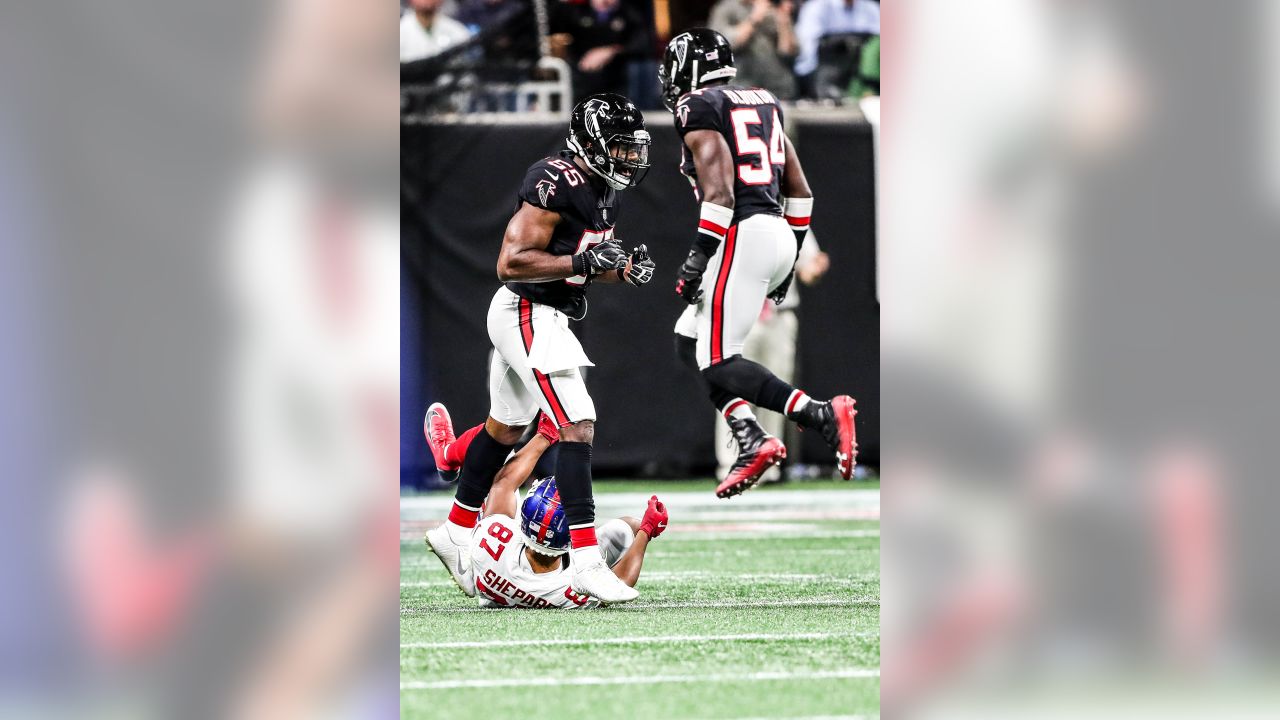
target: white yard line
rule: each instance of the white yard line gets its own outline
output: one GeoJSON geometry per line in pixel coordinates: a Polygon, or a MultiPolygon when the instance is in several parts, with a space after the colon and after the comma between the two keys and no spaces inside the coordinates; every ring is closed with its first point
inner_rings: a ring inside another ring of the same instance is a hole
{"type": "MultiPolygon", "coordinates": [[[[694,530],[673,526],[656,542],[671,542],[726,541],[738,542],[747,541],[876,538],[882,537],[879,529],[824,530],[815,530],[811,532],[798,531],[795,527],[772,528],[767,525],[740,528],[714,528],[709,525],[704,528],[694,530]]],[[[401,533],[401,540],[420,542],[420,533],[414,532],[401,533]]]]}
{"type": "Polygon", "coordinates": [[[401,682],[401,690],[421,690],[478,688],[581,685],[635,685],[681,683],[724,683],[750,681],[833,679],[840,678],[877,678],[881,675],[878,668],[823,671],[789,672],[764,672],[735,674],[662,676],[658,675],[601,677],[552,677],[456,680],[423,682],[401,682]]]}
{"type": "MultiPolygon", "coordinates": [[[[836,607],[879,606],[880,602],[878,596],[869,598],[833,599],[793,599],[727,602],[707,601],[695,602],[633,603],[609,607],[605,612],[614,612],[630,610],[642,611],[656,609],[679,609],[692,608],[710,610],[767,608],[778,607],[836,607]]],[[[490,612],[501,611],[501,608],[483,608],[477,606],[473,607],[438,608],[428,607],[400,607],[400,614],[416,614],[490,612]]]]}
{"type": "MultiPolygon", "coordinates": [[[[819,574],[813,573],[720,573],[713,571],[689,570],[691,571],[662,571],[642,573],[641,581],[645,583],[676,583],[694,580],[733,580],[749,582],[859,582],[879,580],[879,573],[864,573],[852,575],[819,574]]],[[[401,581],[400,588],[429,587],[454,587],[454,582],[446,577],[420,581],[401,581]]]]}
{"type": "Polygon", "coordinates": [[[432,649],[531,646],[626,645],[758,641],[788,641],[842,639],[855,639],[869,637],[877,637],[878,633],[851,634],[847,633],[801,633],[779,634],[757,633],[732,635],[684,635],[572,639],[544,639],[428,642],[401,643],[400,648],[432,649]]]}
{"type": "MultiPolygon", "coordinates": [[[[633,514],[643,510],[652,494],[658,494],[668,508],[674,511],[695,509],[712,512],[737,512],[756,507],[772,513],[791,508],[827,511],[839,509],[862,508],[878,509],[880,505],[880,493],[879,489],[852,488],[845,490],[794,490],[747,493],[729,500],[714,498],[710,484],[706,492],[686,491],[663,493],[661,482],[653,482],[648,492],[620,493],[604,493],[595,497],[597,512],[603,516],[605,508],[633,514]]],[[[441,492],[429,495],[401,497],[401,511],[409,511],[416,517],[435,512],[431,517],[444,517],[452,503],[452,493],[441,492]]]]}

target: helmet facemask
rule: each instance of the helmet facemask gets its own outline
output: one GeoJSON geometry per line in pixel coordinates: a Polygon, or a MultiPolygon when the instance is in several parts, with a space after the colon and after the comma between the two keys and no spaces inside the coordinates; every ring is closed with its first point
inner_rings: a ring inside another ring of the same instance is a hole
{"type": "Polygon", "coordinates": [[[621,190],[638,185],[647,173],[650,166],[649,158],[650,136],[646,130],[636,130],[631,133],[612,134],[608,137],[593,141],[585,147],[573,137],[569,138],[570,147],[583,158],[589,169],[604,179],[609,186],[616,190],[621,190]]]}

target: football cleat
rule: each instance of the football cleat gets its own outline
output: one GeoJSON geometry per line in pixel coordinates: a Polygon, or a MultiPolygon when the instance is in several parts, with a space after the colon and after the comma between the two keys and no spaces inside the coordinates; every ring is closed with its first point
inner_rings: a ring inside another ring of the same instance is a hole
{"type": "Polygon", "coordinates": [[[431,551],[438,557],[462,592],[469,597],[475,597],[476,593],[473,567],[467,545],[455,542],[449,531],[448,523],[444,522],[438,527],[425,533],[424,540],[431,551]]]}
{"type": "Polygon", "coordinates": [[[842,478],[848,481],[852,477],[856,463],[857,445],[854,419],[856,415],[855,400],[846,394],[834,397],[830,402],[837,428],[837,439],[835,451],[838,469],[842,478]]]}
{"type": "Polygon", "coordinates": [[[449,462],[446,458],[446,451],[449,445],[456,440],[450,415],[442,403],[436,402],[429,407],[424,420],[423,430],[429,447],[434,458],[437,470],[442,480],[447,483],[455,483],[459,478],[461,466],[449,462]]]}
{"type": "Polygon", "coordinates": [[[573,578],[570,586],[574,592],[591,596],[606,604],[624,603],[636,599],[640,593],[626,584],[600,559],[584,567],[573,566],[573,578]]]}
{"type": "Polygon", "coordinates": [[[811,401],[793,416],[802,428],[817,429],[835,453],[838,470],[842,478],[847,480],[852,477],[856,461],[857,446],[854,419],[856,412],[854,399],[847,395],[840,395],[827,402],[811,401]]]}
{"type": "Polygon", "coordinates": [[[786,456],[786,447],[778,438],[768,435],[753,418],[734,418],[730,417],[727,422],[739,449],[738,456],[723,480],[716,489],[715,493],[718,498],[728,498],[738,495],[755,486],[761,479],[767,470],[778,465],[786,456]]]}

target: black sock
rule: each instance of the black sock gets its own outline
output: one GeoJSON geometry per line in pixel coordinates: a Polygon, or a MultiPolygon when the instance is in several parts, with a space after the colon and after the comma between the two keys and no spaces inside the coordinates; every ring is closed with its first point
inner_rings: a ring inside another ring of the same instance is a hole
{"type": "Polygon", "coordinates": [[[459,504],[472,508],[479,508],[484,501],[491,487],[497,473],[506,461],[507,457],[514,446],[501,444],[491,436],[487,428],[476,434],[471,442],[464,457],[458,489],[454,498],[459,504]]]}
{"type": "Polygon", "coordinates": [[[763,407],[785,415],[786,402],[795,388],[779,379],[763,366],[737,355],[701,371],[710,386],[719,388],[730,395],[744,398],[758,407],[763,407]]]}
{"type": "Polygon", "coordinates": [[[737,399],[737,395],[706,381],[705,376],[699,370],[696,355],[696,340],[676,333],[675,338],[676,353],[683,363],[697,374],[713,405],[720,411],[737,399]]]}
{"type": "Polygon", "coordinates": [[[591,458],[591,445],[587,443],[562,441],[557,444],[559,448],[556,469],[556,483],[569,528],[584,525],[593,526],[595,518],[592,491],[591,458]]]}

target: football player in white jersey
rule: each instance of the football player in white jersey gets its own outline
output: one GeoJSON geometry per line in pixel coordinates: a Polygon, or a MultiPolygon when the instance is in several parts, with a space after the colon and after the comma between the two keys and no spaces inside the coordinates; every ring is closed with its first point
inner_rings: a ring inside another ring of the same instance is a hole
{"type": "MultiPolygon", "coordinates": [[[[478,597],[481,607],[542,608],[550,607],[570,609],[600,606],[600,600],[574,592],[571,586],[572,576],[566,561],[570,542],[569,529],[554,477],[537,480],[521,503],[518,490],[534,471],[542,455],[556,440],[554,424],[539,422],[539,433],[510,457],[500,471],[482,508],[483,516],[473,532],[469,550],[472,559],[470,571],[460,586],[467,595],[478,597]]],[[[659,499],[652,496],[641,521],[631,517],[614,518],[596,529],[603,560],[626,586],[634,587],[639,577],[648,541],[659,536],[667,527],[668,513],[659,499]]],[[[437,425],[450,422],[442,406],[431,419],[437,425]]],[[[437,427],[441,439],[452,438],[452,428],[437,427]]],[[[437,450],[432,434],[428,431],[428,442],[437,450]]]]}

